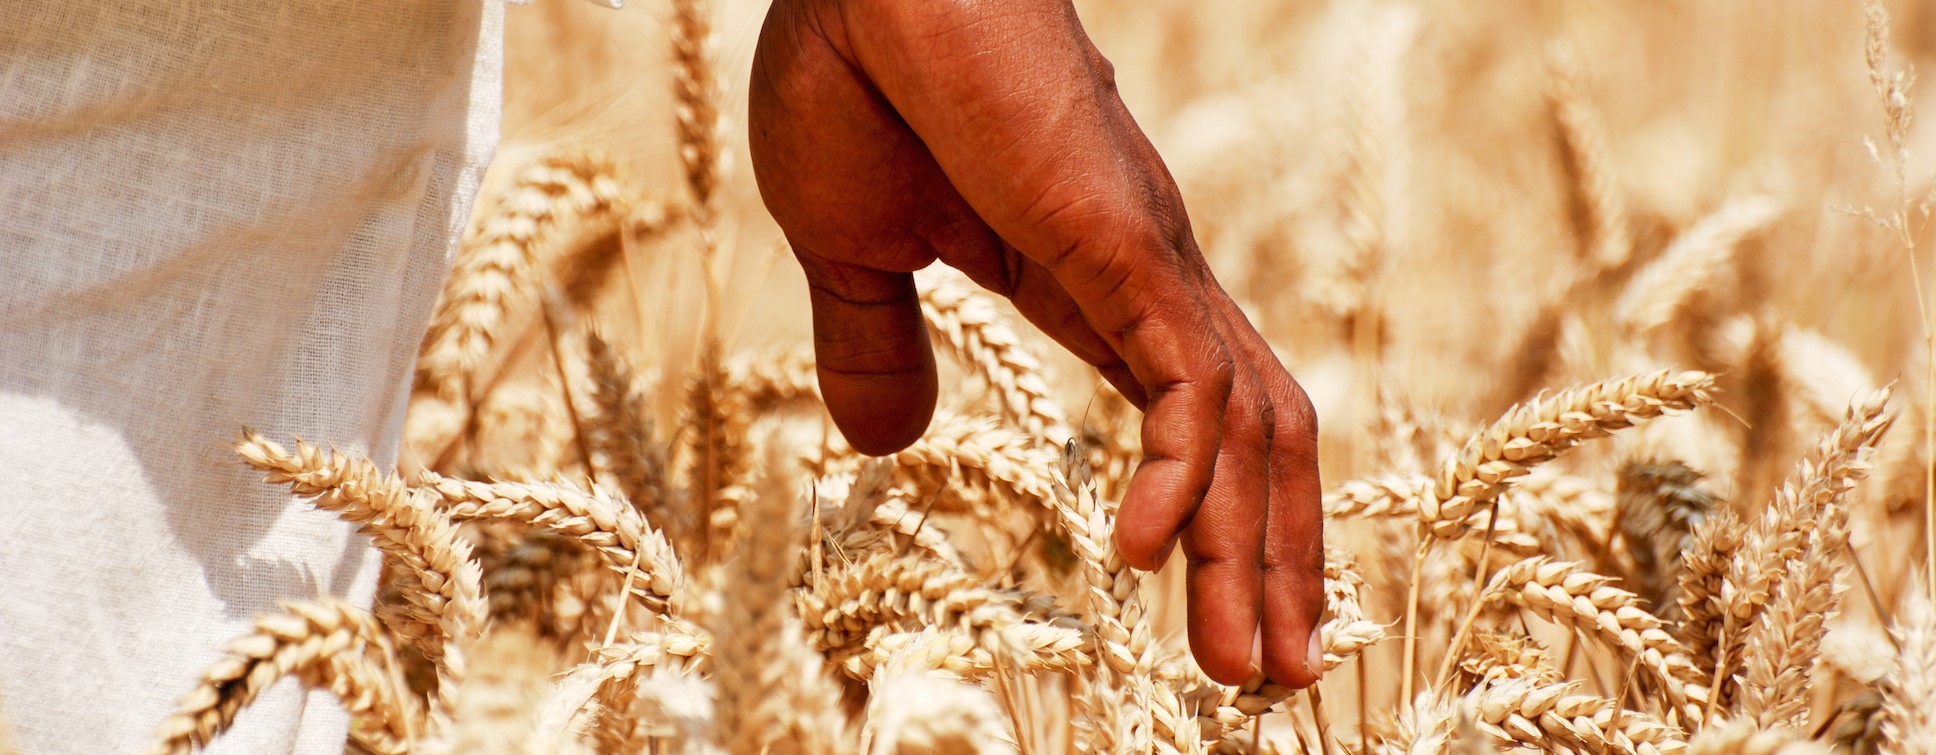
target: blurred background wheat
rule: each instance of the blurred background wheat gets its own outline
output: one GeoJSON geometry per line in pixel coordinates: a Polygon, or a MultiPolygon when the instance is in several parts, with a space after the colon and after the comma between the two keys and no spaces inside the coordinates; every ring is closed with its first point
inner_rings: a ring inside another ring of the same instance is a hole
{"type": "Polygon", "coordinates": [[[944,364],[943,409],[926,439],[883,461],[847,450],[816,401],[803,282],[752,183],[744,146],[745,82],[763,6],[750,0],[639,2],[622,11],[548,0],[509,10],[504,143],[425,346],[398,474],[320,447],[244,437],[243,460],[369,532],[388,559],[375,617],[340,604],[297,603],[236,643],[163,728],[161,751],[186,751],[218,734],[255,693],[284,674],[336,691],[355,715],[354,749],[376,752],[1595,752],[1936,752],[1936,615],[1930,608],[1931,303],[1936,127],[1912,114],[1936,93],[1908,72],[1936,63],[1936,3],[1297,2],[1212,0],[1077,3],[1133,110],[1179,180],[1205,254],[1319,408],[1328,542],[1325,682],[1311,693],[1204,680],[1184,649],[1180,571],[1130,572],[1109,546],[1116,500],[1138,455],[1134,410],[997,300],[941,269],[922,273],[923,308],[944,364]]]}

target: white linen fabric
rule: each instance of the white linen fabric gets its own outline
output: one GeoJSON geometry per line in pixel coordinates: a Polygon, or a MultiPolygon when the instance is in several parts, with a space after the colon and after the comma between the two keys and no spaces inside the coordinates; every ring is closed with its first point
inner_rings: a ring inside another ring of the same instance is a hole
{"type": "MultiPolygon", "coordinates": [[[[283,599],[333,595],[368,604],[377,578],[375,551],[350,527],[264,483],[229,450],[241,427],[323,441],[393,464],[414,355],[495,140],[501,91],[502,5],[478,0],[338,1],[164,0],[100,3],[66,0],[0,1],[0,697],[19,746],[27,753],[138,753],[224,644],[283,599]]],[[[347,722],[334,699],[285,681],[244,711],[213,753],[342,753],[347,722]]]]}

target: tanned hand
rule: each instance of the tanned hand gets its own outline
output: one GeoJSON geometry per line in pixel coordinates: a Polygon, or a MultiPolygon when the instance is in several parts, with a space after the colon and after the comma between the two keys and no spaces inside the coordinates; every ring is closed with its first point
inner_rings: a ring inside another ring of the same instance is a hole
{"type": "Polygon", "coordinates": [[[1188,561],[1189,638],[1194,657],[1212,680],[1237,684],[1259,670],[1277,683],[1303,688],[1320,675],[1317,624],[1323,604],[1320,494],[1315,416],[1309,399],[1212,274],[1198,248],[1173,178],[1118,96],[1111,66],[1088,39],[1069,0],[774,0],[761,34],[751,81],[750,144],[761,196],[789,239],[809,282],[819,379],[827,407],[854,449],[889,454],[918,439],[932,417],[938,381],[911,273],[939,260],[1010,300],[1025,317],[1098,371],[1143,411],[1144,456],[1122,502],[1115,540],[1128,564],[1157,569],[1179,542],[1188,561]]]}

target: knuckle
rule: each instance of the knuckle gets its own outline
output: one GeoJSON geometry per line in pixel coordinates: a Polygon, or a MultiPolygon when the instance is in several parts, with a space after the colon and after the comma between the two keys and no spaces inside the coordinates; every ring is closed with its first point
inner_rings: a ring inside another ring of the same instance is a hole
{"type": "Polygon", "coordinates": [[[1227,348],[1219,342],[1216,346],[1217,356],[1207,362],[1200,380],[1204,388],[1219,404],[1229,404],[1237,388],[1237,370],[1234,361],[1230,356],[1227,348]]]}
{"type": "Polygon", "coordinates": [[[1092,43],[1086,45],[1086,56],[1087,62],[1098,87],[1101,91],[1113,93],[1117,90],[1117,82],[1115,65],[1092,43]]]}
{"type": "Polygon", "coordinates": [[[1318,418],[1314,405],[1302,387],[1291,381],[1284,397],[1273,402],[1276,407],[1272,410],[1283,409],[1282,413],[1276,415],[1275,426],[1293,433],[1292,437],[1301,442],[1316,443],[1319,433],[1318,418]]]}

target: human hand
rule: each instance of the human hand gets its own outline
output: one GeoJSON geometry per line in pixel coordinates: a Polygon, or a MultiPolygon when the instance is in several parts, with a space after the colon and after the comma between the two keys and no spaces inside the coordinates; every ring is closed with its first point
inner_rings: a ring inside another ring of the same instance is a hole
{"type": "Polygon", "coordinates": [[[1026,318],[1097,369],[1145,413],[1142,429],[1145,454],[1121,505],[1115,540],[1127,563],[1157,569],[1179,541],[1188,560],[1189,637],[1194,656],[1212,680],[1238,684],[1259,668],[1273,681],[1295,687],[1310,685],[1320,673],[1317,622],[1324,603],[1316,419],[1308,398],[1213,276],[1193,238],[1178,189],[1116,93],[1111,66],[1088,40],[1069,0],[774,0],[762,32],[752,74],[750,121],[752,159],[763,199],[790,241],[809,281],[819,378],[829,412],[854,449],[873,454],[891,453],[918,439],[932,417],[938,383],[911,273],[938,259],[1010,299],[1026,318]]]}

